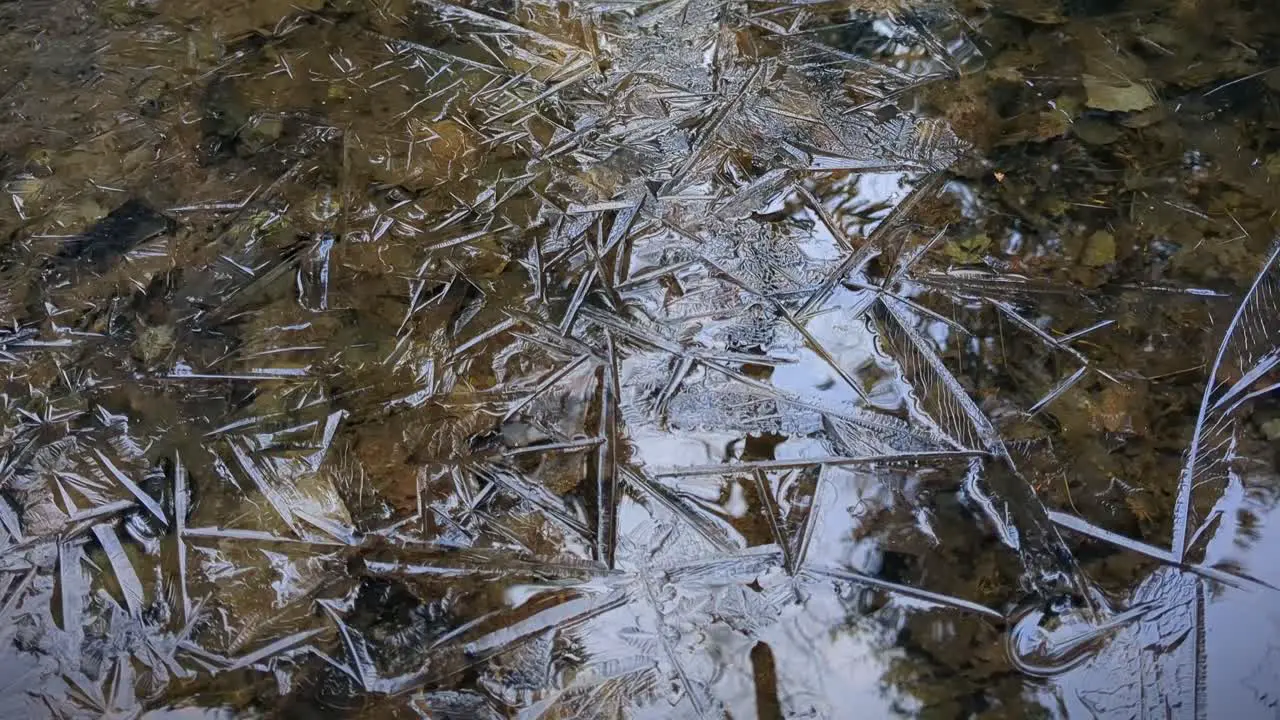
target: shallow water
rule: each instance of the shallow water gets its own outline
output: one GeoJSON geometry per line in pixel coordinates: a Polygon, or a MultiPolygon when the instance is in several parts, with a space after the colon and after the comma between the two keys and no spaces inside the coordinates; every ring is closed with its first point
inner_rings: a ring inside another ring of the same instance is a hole
{"type": "Polygon", "coordinates": [[[1251,0],[1059,0],[796,2],[579,2],[38,0],[1,4],[0,180],[11,201],[0,212],[0,538],[0,717],[573,717],[1271,718],[1280,715],[1280,536],[1277,532],[1280,318],[1280,19],[1251,0]]]}

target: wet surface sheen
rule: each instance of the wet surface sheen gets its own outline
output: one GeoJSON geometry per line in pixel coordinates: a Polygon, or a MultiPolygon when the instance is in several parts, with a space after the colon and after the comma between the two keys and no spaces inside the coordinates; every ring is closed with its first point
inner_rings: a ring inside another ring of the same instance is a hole
{"type": "Polygon", "coordinates": [[[0,216],[0,717],[844,718],[1272,718],[1280,716],[1280,536],[1275,526],[1280,366],[1280,21],[1263,2],[1158,0],[512,2],[424,0],[37,0],[0,4],[0,180],[9,199],[0,216]]]}

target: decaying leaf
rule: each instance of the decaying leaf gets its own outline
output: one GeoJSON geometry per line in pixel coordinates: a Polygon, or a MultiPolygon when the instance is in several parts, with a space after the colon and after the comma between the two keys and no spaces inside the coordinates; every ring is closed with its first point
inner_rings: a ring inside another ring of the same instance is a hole
{"type": "Polygon", "coordinates": [[[1148,109],[1156,103],[1156,98],[1147,86],[1129,80],[1106,78],[1087,74],[1082,77],[1086,95],[1086,103],[1090,108],[1114,112],[1134,112],[1148,109]]]}
{"type": "Polygon", "coordinates": [[[1081,259],[1082,263],[1089,267],[1103,267],[1116,261],[1116,241],[1114,235],[1106,231],[1097,231],[1087,239],[1081,259]]]}

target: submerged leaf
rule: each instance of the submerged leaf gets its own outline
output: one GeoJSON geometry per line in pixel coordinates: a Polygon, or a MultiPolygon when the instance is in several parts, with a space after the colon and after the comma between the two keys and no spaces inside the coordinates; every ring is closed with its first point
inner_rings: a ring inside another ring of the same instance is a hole
{"type": "Polygon", "coordinates": [[[1083,264],[1089,267],[1103,267],[1116,261],[1116,242],[1114,237],[1111,233],[1104,231],[1099,231],[1094,233],[1087,239],[1081,260],[1083,264]]]}
{"type": "Polygon", "coordinates": [[[1115,80],[1092,75],[1083,75],[1083,82],[1086,94],[1086,102],[1089,107],[1105,111],[1120,112],[1131,112],[1144,110],[1153,106],[1156,102],[1155,97],[1145,85],[1126,80],[1115,80]]]}

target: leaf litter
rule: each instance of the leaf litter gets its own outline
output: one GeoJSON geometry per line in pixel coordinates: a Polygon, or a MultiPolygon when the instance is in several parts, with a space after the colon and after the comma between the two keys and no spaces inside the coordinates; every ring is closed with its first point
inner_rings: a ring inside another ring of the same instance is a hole
{"type": "MultiPolygon", "coordinates": [[[[750,1],[556,4],[409,0],[208,5],[45,0],[4,6],[12,66],[0,150],[5,192],[0,299],[0,521],[5,713],[44,717],[160,717],[201,708],[207,716],[636,717],[840,717],[852,697],[889,713],[926,716],[1206,717],[1233,678],[1211,651],[1215,601],[1276,593],[1274,567],[1243,562],[1277,496],[1265,438],[1276,420],[1277,292],[1275,198],[1264,165],[1239,161],[1237,148],[1275,145],[1226,132],[1218,114],[1276,127],[1274,94],[1256,100],[1275,23],[1196,25],[1186,2],[1163,9],[1200,36],[1178,44],[1167,24],[1112,23],[1104,3],[779,3],[750,1]],[[1218,59],[1206,43],[1217,32],[1237,32],[1236,49],[1218,59]],[[1052,116],[1052,132],[1026,132],[1020,112],[1052,116]]],[[[1260,713],[1277,668],[1266,648],[1246,679],[1260,713]]]]}

